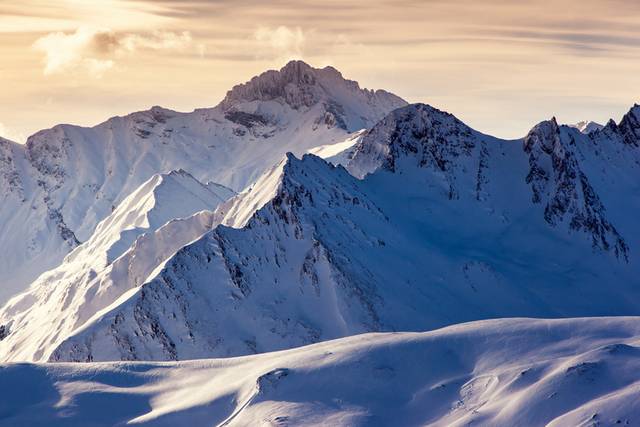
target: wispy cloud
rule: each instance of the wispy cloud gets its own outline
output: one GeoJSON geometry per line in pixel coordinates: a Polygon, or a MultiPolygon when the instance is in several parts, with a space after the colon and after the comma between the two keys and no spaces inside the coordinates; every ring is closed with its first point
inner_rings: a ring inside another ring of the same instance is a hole
{"type": "Polygon", "coordinates": [[[258,57],[268,57],[267,59],[285,60],[296,59],[302,59],[303,55],[303,51],[306,39],[305,35],[300,27],[290,28],[286,26],[279,26],[274,28],[268,27],[259,27],[254,33],[255,40],[258,44],[258,57]]]}
{"type": "Polygon", "coordinates": [[[180,33],[165,31],[155,31],[148,34],[120,33],[107,29],[101,29],[82,27],[71,33],[59,32],[50,33],[36,40],[32,47],[45,54],[44,63],[44,74],[49,75],[71,71],[84,71],[95,77],[100,77],[108,70],[114,67],[116,60],[124,55],[131,54],[140,49],[161,50],[181,49],[191,44],[192,40],[191,34],[187,31],[180,33]]]}
{"type": "Polygon", "coordinates": [[[364,86],[391,90],[411,101],[425,101],[452,111],[482,130],[508,136],[522,136],[531,124],[553,114],[570,122],[587,117],[601,121],[624,113],[639,96],[628,88],[640,86],[640,2],[629,0],[555,0],[552,6],[548,0],[371,0],[367,2],[352,0],[273,0],[268,2],[253,0],[0,0],[0,80],[3,84],[0,121],[26,133],[66,120],[91,125],[107,117],[156,104],[184,110],[216,104],[229,88],[269,68],[277,68],[293,57],[317,66],[332,65],[364,86]],[[55,106],[41,103],[47,95],[56,99],[55,106]],[[594,96],[588,100],[580,98],[585,92],[594,96]]]}

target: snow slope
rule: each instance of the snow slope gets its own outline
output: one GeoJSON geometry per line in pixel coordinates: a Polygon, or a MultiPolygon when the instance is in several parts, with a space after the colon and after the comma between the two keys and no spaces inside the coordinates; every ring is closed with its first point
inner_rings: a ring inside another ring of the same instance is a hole
{"type": "Polygon", "coordinates": [[[0,402],[0,425],[61,426],[172,425],[208,426],[290,425],[375,426],[401,425],[468,426],[631,426],[640,424],[640,317],[551,320],[507,319],[474,322],[423,333],[398,333],[366,334],[284,351],[237,358],[165,363],[11,364],[0,365],[0,389],[9,390],[0,402]]]}
{"type": "Polygon", "coordinates": [[[167,174],[154,175],[129,196],[105,219],[99,223],[93,236],[70,253],[58,267],[41,275],[27,291],[11,299],[7,304],[2,315],[6,344],[0,351],[4,357],[21,358],[41,354],[90,318],[113,303],[124,294],[144,282],[159,265],[177,250],[213,227],[213,210],[229,196],[228,189],[203,185],[185,171],[174,171],[167,174]]]}
{"type": "Polygon", "coordinates": [[[356,146],[366,134],[366,130],[362,130],[353,134],[343,142],[316,147],[308,151],[309,154],[313,154],[324,159],[329,162],[335,165],[341,165],[346,166],[353,157],[356,146]]]}
{"type": "Polygon", "coordinates": [[[24,146],[0,139],[0,190],[2,206],[0,213],[0,302],[25,287],[41,273],[57,266],[67,253],[91,237],[98,222],[102,220],[133,191],[155,174],[183,169],[202,182],[212,181],[240,191],[274,164],[288,151],[301,154],[311,148],[345,140],[351,133],[374,124],[392,109],[407,104],[388,92],[360,89],[357,83],[345,79],[334,68],[315,69],[300,61],[293,61],[278,71],[269,71],[231,90],[218,106],[182,114],[159,107],[114,118],[90,128],[61,124],[30,136],[24,146]]]}
{"type": "MultiPolygon", "coordinates": [[[[476,132],[451,115],[419,103],[393,112],[362,137],[347,168],[361,179],[310,154],[300,160],[291,154],[261,177],[255,185],[217,208],[213,222],[222,224],[176,252],[144,282],[67,335],[57,335],[55,343],[49,341],[35,354],[30,322],[10,333],[0,344],[3,360],[70,361],[128,360],[169,360],[241,355],[282,349],[370,331],[423,330],[471,320],[511,316],[568,317],[640,314],[639,264],[633,255],[640,245],[635,216],[640,204],[637,178],[640,166],[638,147],[632,143],[637,106],[619,124],[588,135],[550,120],[535,126],[524,140],[504,141],[476,132]]],[[[0,325],[8,324],[18,312],[1,310],[0,325]]]]}

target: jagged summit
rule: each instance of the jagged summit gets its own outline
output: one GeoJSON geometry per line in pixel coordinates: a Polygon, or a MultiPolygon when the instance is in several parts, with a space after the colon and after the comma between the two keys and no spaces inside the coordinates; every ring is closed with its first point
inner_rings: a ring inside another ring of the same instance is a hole
{"type": "Polygon", "coordinates": [[[636,147],[640,146],[640,105],[636,104],[635,103],[628,113],[624,115],[622,119],[618,125],[618,129],[621,134],[625,144],[636,147]]]}
{"type": "Polygon", "coordinates": [[[535,145],[539,145],[543,151],[550,154],[553,150],[554,146],[559,140],[560,128],[555,117],[550,118],[552,119],[542,121],[534,126],[525,137],[523,141],[523,145],[525,152],[530,152],[535,145]]]}
{"type": "Polygon", "coordinates": [[[332,67],[314,68],[302,61],[290,61],[281,70],[270,70],[252,78],[249,82],[235,86],[218,106],[228,117],[232,114],[245,113],[251,114],[253,117],[239,117],[261,122],[273,121],[272,115],[273,108],[255,108],[254,102],[268,103],[273,102],[279,105],[285,105],[294,110],[309,110],[314,111],[316,126],[324,125],[338,127],[351,132],[372,126],[389,111],[407,104],[403,99],[386,91],[361,89],[357,82],[345,79],[339,71],[332,67]]]}
{"type": "Polygon", "coordinates": [[[269,70],[253,78],[247,83],[236,85],[229,91],[220,105],[225,110],[231,108],[239,102],[266,101],[281,99],[293,108],[309,107],[340,91],[346,91],[353,94],[358,93],[369,98],[385,98],[389,102],[393,102],[399,105],[407,104],[403,99],[383,90],[373,90],[361,89],[357,82],[345,79],[339,71],[333,67],[328,66],[321,69],[312,67],[308,64],[300,60],[292,60],[279,70],[269,70]]]}
{"type": "Polygon", "coordinates": [[[363,177],[381,167],[393,171],[399,158],[410,156],[417,158],[422,167],[433,160],[440,169],[447,167],[443,156],[445,152],[455,153],[464,150],[463,146],[471,144],[470,139],[475,132],[461,121],[451,114],[437,109],[429,105],[417,103],[394,110],[369,131],[356,146],[354,155],[348,166],[349,171],[357,177],[363,177]]]}
{"type": "Polygon", "coordinates": [[[600,124],[593,121],[585,120],[584,121],[580,121],[574,124],[569,124],[568,126],[576,129],[585,134],[590,134],[597,131],[601,130],[604,126],[600,124]]]}

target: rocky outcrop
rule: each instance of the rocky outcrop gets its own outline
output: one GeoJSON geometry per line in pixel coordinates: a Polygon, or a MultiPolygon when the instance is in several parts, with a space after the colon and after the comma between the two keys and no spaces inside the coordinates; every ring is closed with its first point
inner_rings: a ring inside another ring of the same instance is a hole
{"type": "Polygon", "coordinates": [[[625,115],[617,127],[618,130],[625,144],[636,147],[640,147],[640,105],[635,104],[633,108],[625,115]]]}
{"type": "Polygon", "coordinates": [[[586,232],[590,236],[593,246],[606,251],[612,250],[618,258],[627,259],[629,248],[614,226],[607,220],[605,207],[591,185],[587,176],[581,169],[575,148],[577,143],[571,133],[562,133],[554,117],[535,126],[524,139],[523,147],[528,156],[530,168],[525,181],[531,186],[532,202],[544,205],[544,218],[552,227],[565,222],[571,230],[586,232]]]}
{"type": "MultiPolygon", "coordinates": [[[[225,98],[219,105],[229,117],[240,120],[244,103],[276,101],[287,105],[294,110],[309,109],[315,106],[319,107],[315,122],[316,126],[324,125],[330,127],[336,126],[344,130],[355,131],[374,124],[390,111],[407,104],[404,100],[386,91],[361,89],[357,82],[344,79],[341,73],[333,67],[318,69],[310,66],[302,61],[296,60],[288,63],[281,70],[270,70],[255,77],[246,83],[238,85],[228,92],[225,98]]],[[[253,117],[249,122],[256,122],[253,117]]]]}

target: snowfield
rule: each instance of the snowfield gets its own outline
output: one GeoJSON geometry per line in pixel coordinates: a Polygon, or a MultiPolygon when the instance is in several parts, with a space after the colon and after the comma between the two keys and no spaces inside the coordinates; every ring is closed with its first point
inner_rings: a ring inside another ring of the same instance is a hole
{"type": "Polygon", "coordinates": [[[6,390],[0,403],[0,426],[115,426],[119,425],[188,426],[417,426],[422,425],[445,426],[634,426],[640,424],[640,318],[634,317],[551,320],[507,319],[474,322],[423,333],[384,333],[360,335],[279,352],[237,358],[158,363],[10,364],[0,365],[0,389],[6,390]]]}

